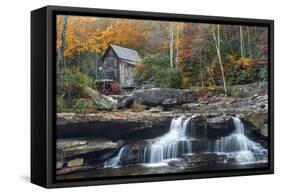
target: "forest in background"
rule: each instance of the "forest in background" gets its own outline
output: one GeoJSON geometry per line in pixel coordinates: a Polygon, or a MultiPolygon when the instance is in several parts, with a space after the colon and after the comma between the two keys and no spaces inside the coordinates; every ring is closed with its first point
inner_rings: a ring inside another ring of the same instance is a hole
{"type": "Polygon", "coordinates": [[[57,91],[57,98],[69,98],[74,95],[77,99],[81,93],[81,89],[85,86],[95,87],[94,83],[95,79],[99,79],[100,75],[99,68],[102,63],[101,58],[103,53],[110,44],[115,44],[124,47],[130,48],[138,51],[142,59],[141,64],[135,69],[135,79],[140,83],[149,80],[157,87],[188,89],[194,86],[199,87],[221,87],[226,93],[229,86],[264,81],[268,80],[268,30],[264,27],[229,25],[173,22],[144,20],[92,17],[71,16],[61,15],[57,17],[57,78],[58,82],[57,91]]]}

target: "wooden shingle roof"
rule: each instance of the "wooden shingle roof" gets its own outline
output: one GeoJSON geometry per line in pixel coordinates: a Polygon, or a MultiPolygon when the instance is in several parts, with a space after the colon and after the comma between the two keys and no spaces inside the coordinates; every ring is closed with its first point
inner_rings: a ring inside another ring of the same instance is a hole
{"type": "Polygon", "coordinates": [[[135,50],[123,47],[112,44],[110,44],[110,46],[119,58],[122,59],[129,61],[132,61],[139,62],[141,59],[137,51],[135,50]]]}

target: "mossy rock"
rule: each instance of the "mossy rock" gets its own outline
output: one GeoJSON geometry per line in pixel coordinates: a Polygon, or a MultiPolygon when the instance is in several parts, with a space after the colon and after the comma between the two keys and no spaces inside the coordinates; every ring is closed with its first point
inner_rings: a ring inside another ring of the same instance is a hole
{"type": "Polygon", "coordinates": [[[248,84],[244,85],[240,85],[230,86],[228,89],[228,95],[235,97],[249,97],[253,96],[257,94],[259,95],[268,92],[268,82],[260,82],[256,83],[248,84]]]}
{"type": "Polygon", "coordinates": [[[255,113],[250,113],[244,116],[243,119],[250,121],[254,126],[260,130],[260,132],[262,135],[267,137],[268,135],[268,114],[267,112],[257,113],[253,112],[255,113]]]}

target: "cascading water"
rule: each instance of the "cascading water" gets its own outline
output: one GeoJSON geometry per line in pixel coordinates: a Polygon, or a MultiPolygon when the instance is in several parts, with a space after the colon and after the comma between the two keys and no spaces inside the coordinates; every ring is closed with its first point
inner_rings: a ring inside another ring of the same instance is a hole
{"type": "Polygon", "coordinates": [[[235,130],[232,134],[228,135],[230,136],[222,137],[215,142],[215,152],[227,154],[229,157],[234,159],[239,163],[241,164],[246,163],[253,163],[262,158],[262,161],[267,159],[265,158],[267,158],[265,153],[268,152],[258,143],[250,140],[245,134],[244,126],[240,119],[236,117],[232,117],[235,126],[235,130]]]}
{"type": "Polygon", "coordinates": [[[182,158],[183,155],[202,154],[214,154],[227,156],[227,160],[230,159],[238,164],[244,164],[258,162],[267,162],[267,150],[258,143],[250,140],[245,134],[244,126],[240,119],[236,117],[232,117],[233,123],[236,130],[228,136],[222,137],[216,140],[208,140],[207,135],[208,131],[207,130],[208,127],[206,121],[204,128],[203,137],[197,138],[196,126],[193,120],[194,116],[187,118],[182,116],[177,118],[173,118],[171,122],[169,132],[162,136],[151,140],[147,140],[146,146],[139,148],[135,154],[129,145],[124,146],[121,148],[116,156],[104,162],[104,168],[113,168],[121,166],[123,158],[129,159],[134,158],[134,163],[158,165],[159,164],[166,164],[168,160],[182,158]]]}
{"type": "MultiPolygon", "coordinates": [[[[194,116],[185,119],[185,116],[180,116],[182,117],[172,119],[169,132],[166,134],[156,139],[153,143],[149,145],[143,150],[141,150],[141,154],[142,160],[141,158],[142,163],[148,163],[152,164],[161,162],[168,159],[178,158],[179,154],[186,153],[192,153],[192,146],[191,142],[192,138],[188,135],[194,134],[193,127],[188,126],[191,120],[194,116]]],[[[122,147],[116,156],[104,162],[104,167],[106,168],[110,167],[114,168],[119,166],[121,159],[125,149],[122,147]]]]}
{"type": "Polygon", "coordinates": [[[174,118],[171,123],[169,132],[158,139],[150,145],[144,150],[145,159],[144,163],[159,163],[164,161],[165,160],[169,159],[178,158],[180,153],[191,153],[192,151],[192,146],[191,142],[192,138],[189,136],[187,136],[187,134],[191,134],[191,130],[187,131],[187,129],[192,129],[191,127],[187,127],[193,117],[190,117],[185,120],[184,116],[178,118],[174,118]]]}
{"type": "Polygon", "coordinates": [[[111,168],[118,167],[119,165],[119,163],[123,153],[125,149],[125,146],[121,148],[118,153],[117,156],[114,157],[106,161],[105,160],[104,167],[104,168],[108,168],[113,167],[111,168]]]}

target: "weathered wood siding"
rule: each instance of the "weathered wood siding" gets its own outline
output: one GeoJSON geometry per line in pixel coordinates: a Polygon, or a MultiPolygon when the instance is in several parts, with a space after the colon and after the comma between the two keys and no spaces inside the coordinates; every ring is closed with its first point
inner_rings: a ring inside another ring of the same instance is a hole
{"type": "Polygon", "coordinates": [[[120,67],[119,65],[120,71],[120,83],[121,87],[125,88],[128,87],[134,87],[133,70],[134,66],[125,62],[126,61],[120,60],[120,67]]]}
{"type": "Polygon", "coordinates": [[[118,58],[112,50],[113,49],[109,49],[107,53],[105,54],[104,59],[103,65],[102,68],[102,78],[104,79],[108,79],[116,81],[119,81],[119,63],[118,65],[119,60],[118,58]]]}
{"type": "Polygon", "coordinates": [[[111,47],[105,54],[103,60],[102,71],[101,76],[102,74],[102,79],[108,79],[120,83],[121,87],[126,88],[130,87],[134,87],[134,83],[133,74],[134,65],[128,63],[122,59],[119,58],[112,49],[111,47]]]}

